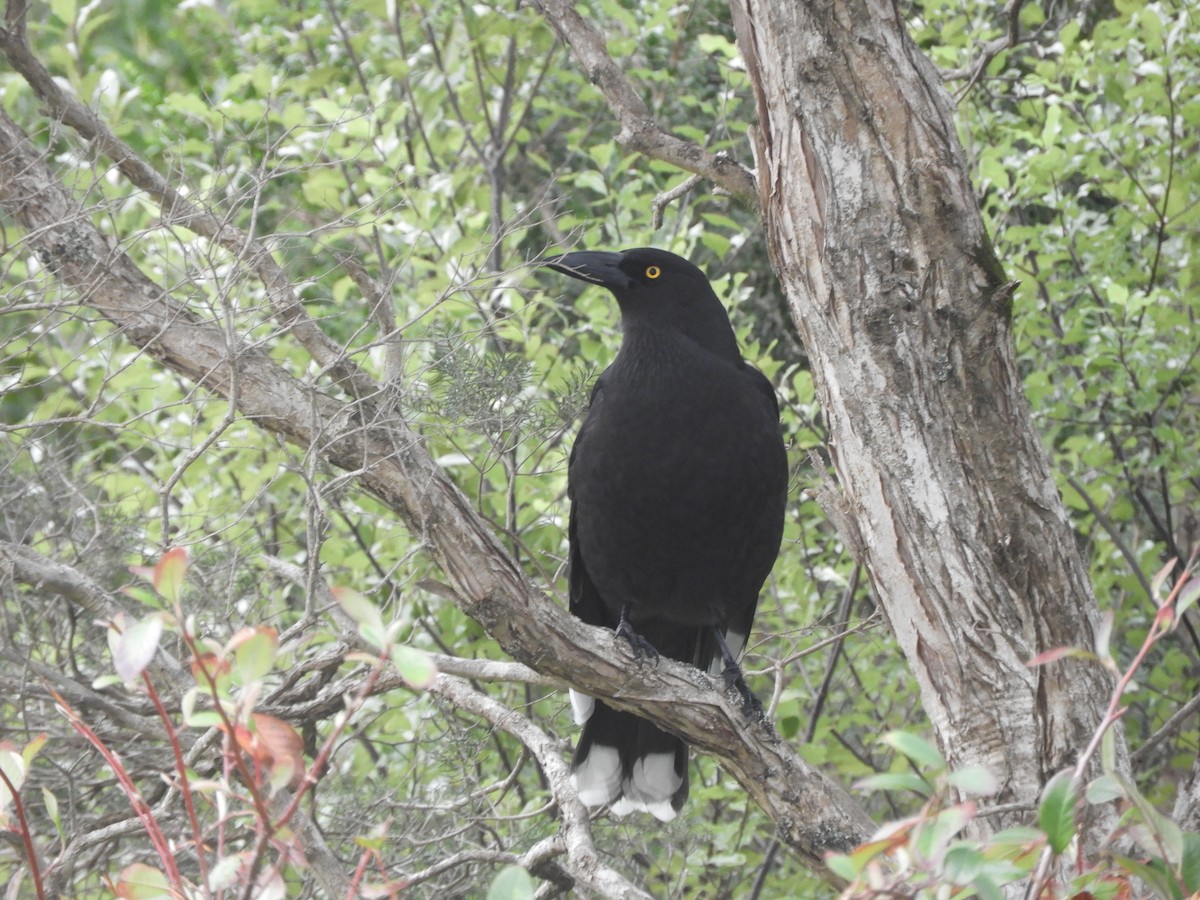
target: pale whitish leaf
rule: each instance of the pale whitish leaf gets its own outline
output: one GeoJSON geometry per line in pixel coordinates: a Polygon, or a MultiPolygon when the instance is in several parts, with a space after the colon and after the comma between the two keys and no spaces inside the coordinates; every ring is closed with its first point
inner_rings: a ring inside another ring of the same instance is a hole
{"type": "Polygon", "coordinates": [[[1096,805],[1125,797],[1125,791],[1119,780],[1110,775],[1106,774],[1100,776],[1089,783],[1086,792],[1086,798],[1089,803],[1096,805]]]}
{"type": "Polygon", "coordinates": [[[218,860],[215,865],[211,867],[208,877],[208,884],[209,890],[214,892],[235,887],[240,882],[238,877],[244,861],[243,855],[226,856],[218,860]]]}
{"type": "Polygon", "coordinates": [[[1176,628],[1186,612],[1200,599],[1200,580],[1192,575],[1180,589],[1175,604],[1176,613],[1177,617],[1171,627],[1176,628]]]}
{"type": "Polygon", "coordinates": [[[947,777],[947,782],[967,796],[982,797],[994,795],[999,789],[998,779],[988,770],[981,766],[968,766],[950,773],[947,777]]]}
{"type": "Polygon", "coordinates": [[[1114,612],[1110,609],[1103,613],[1096,634],[1096,655],[1102,660],[1106,661],[1111,659],[1110,642],[1115,619],[1114,612]]]}
{"type": "Polygon", "coordinates": [[[1167,578],[1175,567],[1177,562],[1177,558],[1172,558],[1169,562],[1158,571],[1151,582],[1151,594],[1157,604],[1161,590],[1167,578]]]}
{"type": "MultiPolygon", "coordinates": [[[[0,750],[0,770],[19,792],[24,782],[26,767],[24,761],[19,753],[9,750],[0,750]]],[[[0,779],[0,816],[2,816],[12,800],[12,795],[4,781],[0,779]]]]}
{"type": "Polygon", "coordinates": [[[1115,742],[1115,735],[1112,728],[1108,728],[1103,735],[1101,741],[1101,757],[1102,771],[1109,774],[1115,770],[1115,759],[1116,755],[1115,742]]]}
{"type": "Polygon", "coordinates": [[[533,882],[529,875],[522,867],[514,865],[502,869],[497,875],[490,886],[487,896],[487,900],[532,900],[534,893],[534,887],[533,882]]]}
{"type": "Polygon", "coordinates": [[[126,682],[135,680],[149,664],[157,650],[158,642],[163,630],[163,623],[160,615],[151,615],[131,625],[118,637],[113,655],[116,672],[126,682]]]}
{"type": "Polygon", "coordinates": [[[923,820],[914,831],[912,845],[923,859],[932,860],[940,858],[951,840],[975,817],[975,803],[965,803],[943,809],[931,818],[923,820]]]}
{"type": "Polygon", "coordinates": [[[48,788],[42,787],[43,802],[48,815],[61,837],[62,829],[58,802],[54,793],[48,788]]]}

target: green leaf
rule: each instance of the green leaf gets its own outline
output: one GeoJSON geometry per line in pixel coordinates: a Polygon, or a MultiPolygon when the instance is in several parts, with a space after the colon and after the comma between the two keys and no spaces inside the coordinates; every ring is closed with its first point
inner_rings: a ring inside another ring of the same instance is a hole
{"type": "Polygon", "coordinates": [[[258,627],[249,630],[239,639],[235,636],[233,651],[233,669],[241,684],[245,685],[260,679],[270,672],[277,655],[278,647],[278,634],[273,628],[258,627]]]}
{"type": "Polygon", "coordinates": [[[1073,772],[1068,769],[1058,773],[1049,780],[1044,789],[1038,810],[1038,818],[1039,826],[1046,835],[1049,845],[1055,854],[1061,854],[1076,834],[1075,816],[1078,788],[1073,776],[1073,772]]]}
{"type": "Polygon", "coordinates": [[[1104,733],[1101,740],[1101,759],[1102,771],[1105,773],[1111,773],[1115,771],[1116,763],[1116,739],[1114,730],[1111,728],[1107,728],[1104,733]]]}
{"type": "Polygon", "coordinates": [[[911,732],[903,731],[893,731],[886,734],[881,738],[881,742],[889,746],[909,759],[921,769],[940,770],[946,767],[945,761],[935,746],[923,738],[911,732]]]}
{"type": "Polygon", "coordinates": [[[1087,801],[1092,804],[1101,804],[1126,797],[1124,788],[1120,780],[1109,774],[1104,774],[1090,782],[1087,787],[1085,794],[1087,801]]]}
{"type": "Polygon", "coordinates": [[[1180,875],[1188,894],[1194,894],[1200,890],[1200,834],[1192,832],[1187,832],[1182,835],[1183,852],[1180,867],[1180,875]]]}
{"type": "Polygon", "coordinates": [[[401,645],[392,648],[392,661],[397,671],[406,682],[415,689],[424,690],[431,686],[438,674],[437,668],[431,657],[422,650],[401,645]]]}
{"type": "Polygon", "coordinates": [[[850,854],[828,854],[825,858],[825,864],[833,874],[846,881],[853,881],[860,873],[861,867],[856,864],[856,859],[850,854]]]}
{"type": "Polygon", "coordinates": [[[863,791],[911,791],[923,797],[929,797],[932,793],[932,788],[925,780],[915,773],[880,773],[862,779],[855,783],[856,788],[863,791]]]}
{"type": "Polygon", "coordinates": [[[141,863],[134,863],[123,869],[117,881],[118,896],[132,900],[158,900],[172,895],[172,890],[164,874],[159,870],[141,863]]]}
{"type": "Polygon", "coordinates": [[[1152,888],[1157,897],[1167,900],[1174,900],[1182,895],[1179,889],[1167,875],[1159,868],[1124,856],[1114,855],[1113,860],[1116,864],[1130,874],[1143,881],[1152,888]]]}
{"type": "Polygon", "coordinates": [[[336,587],[332,591],[341,608],[357,625],[361,636],[371,645],[382,650],[387,644],[387,631],[378,608],[364,595],[350,588],[336,587]]]}
{"type": "Polygon", "coordinates": [[[516,865],[511,865],[501,870],[494,879],[488,891],[487,900],[532,900],[534,893],[534,886],[531,878],[524,868],[516,865]]]}
{"type": "Polygon", "coordinates": [[[964,842],[949,847],[942,860],[942,871],[945,879],[954,884],[967,884],[972,882],[983,870],[986,860],[979,848],[975,845],[964,842]]]}

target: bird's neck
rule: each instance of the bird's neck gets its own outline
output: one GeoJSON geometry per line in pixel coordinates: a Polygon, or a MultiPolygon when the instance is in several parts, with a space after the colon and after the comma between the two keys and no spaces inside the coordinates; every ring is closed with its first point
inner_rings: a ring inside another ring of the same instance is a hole
{"type": "Polygon", "coordinates": [[[624,321],[623,326],[624,335],[617,360],[623,369],[649,372],[661,368],[685,369],[715,359],[740,368],[743,362],[731,329],[725,325],[726,334],[696,334],[674,327],[666,327],[654,322],[624,321]]]}
{"type": "Polygon", "coordinates": [[[697,316],[681,323],[677,321],[661,321],[648,316],[622,316],[622,328],[624,333],[623,346],[633,343],[644,345],[651,353],[655,345],[669,346],[676,341],[687,341],[706,352],[739,366],[742,360],[733,330],[728,320],[722,315],[719,320],[703,316],[697,316]]]}

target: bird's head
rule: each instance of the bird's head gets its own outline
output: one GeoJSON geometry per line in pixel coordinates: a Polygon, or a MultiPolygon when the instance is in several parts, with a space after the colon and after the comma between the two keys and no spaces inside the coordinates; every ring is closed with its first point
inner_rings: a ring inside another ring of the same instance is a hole
{"type": "Polygon", "coordinates": [[[684,258],[670,252],[654,248],[638,248],[619,252],[578,251],[546,259],[541,265],[580,280],[606,287],[615,297],[621,309],[623,327],[626,332],[647,327],[680,331],[708,351],[739,363],[741,359],[727,314],[702,271],[684,258]]]}

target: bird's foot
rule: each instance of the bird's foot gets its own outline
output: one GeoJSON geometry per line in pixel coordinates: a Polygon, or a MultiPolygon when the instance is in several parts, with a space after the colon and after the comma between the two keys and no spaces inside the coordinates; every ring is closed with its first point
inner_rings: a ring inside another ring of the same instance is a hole
{"type": "Polygon", "coordinates": [[[726,690],[736,690],[742,701],[742,710],[748,721],[761,720],[766,716],[762,705],[758,698],[752,693],[746,684],[740,666],[728,666],[723,670],[722,675],[726,690]]]}
{"type": "Polygon", "coordinates": [[[651,642],[636,631],[629,620],[629,608],[627,604],[623,609],[617,626],[614,632],[615,637],[624,638],[629,644],[636,660],[640,663],[645,659],[649,659],[656,665],[659,659],[660,655],[651,642]]]}

